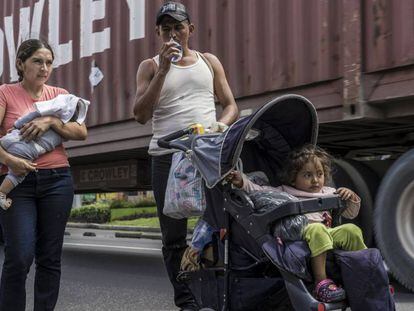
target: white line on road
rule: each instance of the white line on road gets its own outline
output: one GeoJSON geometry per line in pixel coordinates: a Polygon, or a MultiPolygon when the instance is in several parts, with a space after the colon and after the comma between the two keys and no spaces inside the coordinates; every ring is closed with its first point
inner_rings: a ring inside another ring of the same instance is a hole
{"type": "Polygon", "coordinates": [[[161,249],[153,248],[138,247],[122,246],[103,245],[101,244],[94,244],[74,243],[64,243],[64,246],[68,246],[87,247],[97,247],[104,248],[123,249],[136,250],[155,251],[161,251],[161,249]]]}

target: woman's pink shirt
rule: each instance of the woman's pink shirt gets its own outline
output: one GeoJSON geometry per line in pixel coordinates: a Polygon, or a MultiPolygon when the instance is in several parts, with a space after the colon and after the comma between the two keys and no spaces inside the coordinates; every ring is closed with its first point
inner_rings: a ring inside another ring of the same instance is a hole
{"type": "MultiPolygon", "coordinates": [[[[44,101],[52,99],[61,94],[67,94],[68,92],[64,89],[52,86],[44,85],[43,93],[38,100],[34,100],[21,85],[19,82],[14,84],[4,84],[0,86],[0,106],[5,109],[5,115],[0,127],[0,136],[4,136],[18,118],[34,110],[33,104],[38,101],[44,101]]],[[[68,167],[69,164],[66,152],[62,144],[53,150],[40,156],[39,158],[34,161],[39,169],[47,169],[63,167],[68,167]]],[[[6,173],[3,166],[1,174],[6,173]]]]}

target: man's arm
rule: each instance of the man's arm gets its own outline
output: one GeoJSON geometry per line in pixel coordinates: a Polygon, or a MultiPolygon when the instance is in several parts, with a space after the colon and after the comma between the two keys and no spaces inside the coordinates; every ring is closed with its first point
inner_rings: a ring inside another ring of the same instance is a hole
{"type": "Polygon", "coordinates": [[[136,77],[137,90],[134,102],[134,110],[133,110],[136,121],[144,125],[152,116],[154,106],[159,100],[160,93],[165,80],[166,72],[164,75],[164,72],[159,70],[155,73],[155,66],[152,59],[147,59],[141,63],[138,69],[136,77]]]}
{"type": "Polygon", "coordinates": [[[218,121],[223,123],[229,125],[236,121],[238,117],[239,113],[238,108],[235,101],[231,90],[227,81],[223,67],[217,57],[212,54],[208,53],[204,53],[204,55],[210,63],[213,69],[214,73],[214,91],[217,98],[223,109],[218,121]]]}
{"type": "Polygon", "coordinates": [[[144,124],[152,117],[154,105],[158,103],[161,90],[167,74],[170,69],[172,55],[177,52],[177,49],[174,42],[164,42],[159,54],[159,65],[157,67],[152,59],[147,59],[141,63],[138,69],[136,78],[137,88],[134,104],[134,109],[133,109],[135,118],[139,123],[144,124]]]}

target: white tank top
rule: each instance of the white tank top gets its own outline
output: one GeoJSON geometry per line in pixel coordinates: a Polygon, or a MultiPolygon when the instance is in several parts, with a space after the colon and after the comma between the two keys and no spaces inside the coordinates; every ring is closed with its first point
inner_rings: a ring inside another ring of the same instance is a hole
{"type": "MultiPolygon", "coordinates": [[[[159,102],[154,107],[152,122],[153,134],[149,147],[149,154],[154,155],[162,155],[177,151],[160,148],[156,143],[159,138],[185,128],[194,123],[201,123],[205,128],[210,126],[212,122],[216,121],[216,114],[214,96],[213,76],[208,66],[197,51],[198,60],[193,64],[188,66],[178,66],[172,63],[169,71],[166,76],[163,86],[161,90],[159,102]]],[[[157,54],[153,59],[159,66],[159,57],[157,54]]]]}

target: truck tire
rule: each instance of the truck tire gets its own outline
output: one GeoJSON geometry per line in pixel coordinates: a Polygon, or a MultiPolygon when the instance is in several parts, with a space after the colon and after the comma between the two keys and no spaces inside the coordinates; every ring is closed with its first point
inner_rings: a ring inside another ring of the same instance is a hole
{"type": "Polygon", "coordinates": [[[414,292],[414,149],[407,152],[402,156],[390,167],[383,180],[378,190],[374,215],[374,229],[376,242],[389,268],[392,275],[403,285],[414,292]]]}
{"type": "Polygon", "coordinates": [[[356,169],[363,179],[368,188],[373,204],[373,208],[375,208],[374,200],[376,196],[377,192],[379,186],[380,178],[372,169],[363,162],[355,160],[349,159],[344,160],[351,165],[356,169]]]}
{"type": "Polygon", "coordinates": [[[335,166],[334,167],[333,178],[336,188],[342,187],[346,187],[357,193],[361,199],[361,207],[358,215],[355,219],[349,220],[342,217],[342,223],[353,223],[360,227],[363,233],[365,244],[369,247],[371,247],[373,243],[373,199],[368,186],[360,172],[352,165],[346,161],[337,159],[334,162],[335,166]]]}

